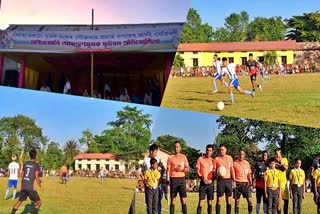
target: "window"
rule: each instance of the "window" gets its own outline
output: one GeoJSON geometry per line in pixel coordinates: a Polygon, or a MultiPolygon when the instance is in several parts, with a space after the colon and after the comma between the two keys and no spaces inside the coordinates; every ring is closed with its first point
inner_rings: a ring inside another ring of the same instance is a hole
{"type": "Polygon", "coordinates": [[[193,54],[198,54],[198,52],[196,51],[194,51],[193,54]]]}
{"type": "Polygon", "coordinates": [[[287,57],[285,56],[281,56],[281,59],[282,63],[286,65],[287,63],[287,57]]]}
{"type": "Polygon", "coordinates": [[[96,170],[100,170],[100,164],[96,164],[96,170]]]}
{"type": "Polygon", "coordinates": [[[91,161],[91,159],[87,159],[87,161],[91,161]]]}
{"type": "Polygon", "coordinates": [[[228,53],[235,53],[232,51],[228,51],[228,53]]]}
{"type": "Polygon", "coordinates": [[[115,164],[115,170],[119,170],[119,164],[115,164]]]}
{"type": "Polygon", "coordinates": [[[91,164],[87,164],[87,169],[90,170],[91,170],[91,164]]]}
{"type": "Polygon", "coordinates": [[[109,170],[109,164],[106,164],[105,167],[106,170],[109,170]]]}
{"type": "Polygon", "coordinates": [[[247,57],[241,57],[241,59],[242,65],[246,65],[247,59],[247,57]]]}
{"type": "Polygon", "coordinates": [[[96,161],[100,161],[100,159],[96,159],[96,161]]]}
{"type": "Polygon", "coordinates": [[[193,65],[194,67],[198,66],[198,58],[193,58],[193,65]]]}
{"type": "Polygon", "coordinates": [[[234,63],[234,57],[229,57],[228,60],[229,63],[234,63]]]}
{"type": "Polygon", "coordinates": [[[82,164],[78,164],[78,169],[82,169],[82,164]]]}
{"type": "Polygon", "coordinates": [[[77,160],[80,161],[82,161],[82,159],[77,160]]]}
{"type": "Polygon", "coordinates": [[[184,52],[179,52],[179,54],[184,54],[184,52]]]}

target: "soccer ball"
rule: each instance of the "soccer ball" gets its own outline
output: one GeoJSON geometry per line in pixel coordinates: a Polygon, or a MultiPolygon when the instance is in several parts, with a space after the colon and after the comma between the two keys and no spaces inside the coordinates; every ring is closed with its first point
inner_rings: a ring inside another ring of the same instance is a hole
{"type": "Polygon", "coordinates": [[[221,111],[224,109],[224,102],[221,101],[217,103],[217,108],[220,112],[221,111]]]}
{"type": "Polygon", "coordinates": [[[219,176],[224,177],[226,174],[226,168],[224,166],[220,166],[217,170],[218,177],[219,176]]]}

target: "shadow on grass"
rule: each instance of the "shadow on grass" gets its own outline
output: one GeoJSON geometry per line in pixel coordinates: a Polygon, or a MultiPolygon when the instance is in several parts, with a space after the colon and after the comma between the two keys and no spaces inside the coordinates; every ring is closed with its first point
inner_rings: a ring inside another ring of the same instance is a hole
{"type": "MultiPolygon", "coordinates": [[[[13,200],[15,200],[19,198],[20,194],[20,193],[21,192],[17,191],[14,199],[13,200]]],[[[10,199],[11,201],[13,196],[12,194],[11,196],[10,196],[4,200],[9,200],[10,199]]]]}
{"type": "Polygon", "coordinates": [[[215,101],[207,99],[193,98],[179,98],[180,100],[195,101],[204,101],[208,103],[212,103],[215,102],[215,101]]]}
{"type": "Polygon", "coordinates": [[[31,204],[27,204],[22,212],[22,214],[33,213],[33,212],[35,208],[34,202],[31,202],[31,204]]]}
{"type": "Polygon", "coordinates": [[[135,191],[135,188],[121,187],[122,189],[135,191]]]}

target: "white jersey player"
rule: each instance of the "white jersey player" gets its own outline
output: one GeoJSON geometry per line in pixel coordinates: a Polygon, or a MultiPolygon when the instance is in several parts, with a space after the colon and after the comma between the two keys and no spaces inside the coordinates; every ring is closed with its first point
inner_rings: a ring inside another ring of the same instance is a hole
{"type": "Polygon", "coordinates": [[[233,87],[238,91],[241,93],[248,95],[251,95],[253,98],[255,95],[255,93],[251,91],[247,90],[243,90],[240,86],[238,77],[236,73],[236,64],[234,63],[228,63],[227,58],[224,57],[222,60],[222,67],[221,76],[226,75],[229,79],[230,80],[228,90],[229,88],[229,92],[231,104],[234,104],[234,96],[232,91],[233,87]]]}
{"type": "Polygon", "coordinates": [[[221,84],[223,84],[227,87],[228,87],[228,83],[223,80],[221,73],[221,63],[218,59],[217,57],[218,57],[216,53],[214,56],[213,63],[213,67],[215,71],[214,77],[213,80],[213,85],[214,89],[213,93],[214,93],[218,92],[217,83],[216,85],[216,80],[220,80],[221,82],[221,84]]]}
{"type": "Polygon", "coordinates": [[[19,168],[20,168],[18,163],[16,162],[16,158],[18,158],[14,155],[11,157],[12,161],[9,165],[8,168],[8,174],[9,178],[8,185],[4,198],[5,199],[9,198],[8,197],[9,192],[10,188],[14,187],[14,191],[13,194],[12,199],[15,199],[16,194],[16,190],[18,183],[19,172],[19,168]]]}

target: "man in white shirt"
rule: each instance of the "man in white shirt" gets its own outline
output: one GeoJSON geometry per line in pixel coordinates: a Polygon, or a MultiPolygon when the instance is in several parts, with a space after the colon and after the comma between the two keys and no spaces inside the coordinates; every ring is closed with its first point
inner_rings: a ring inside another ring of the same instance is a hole
{"type": "Polygon", "coordinates": [[[67,77],[67,80],[64,87],[63,93],[66,94],[71,94],[71,83],[67,77]]]}
{"type": "Polygon", "coordinates": [[[232,92],[233,87],[238,91],[243,94],[250,95],[254,98],[255,94],[254,92],[247,90],[245,90],[241,89],[237,74],[236,73],[236,64],[234,63],[228,63],[227,58],[224,57],[222,60],[222,65],[221,76],[226,75],[229,79],[230,80],[228,88],[229,90],[229,92],[231,104],[234,104],[234,99],[233,90],[232,92]]]}
{"type": "Polygon", "coordinates": [[[16,194],[16,190],[18,183],[19,168],[19,164],[16,162],[16,158],[18,158],[14,155],[11,157],[12,161],[9,165],[8,168],[8,174],[9,178],[8,183],[8,187],[5,194],[4,199],[6,200],[8,197],[9,192],[10,188],[14,187],[14,189],[12,199],[15,199],[16,194]]]}
{"type": "Polygon", "coordinates": [[[111,99],[111,91],[110,84],[111,83],[107,82],[104,87],[104,99],[111,99]]]}
{"type": "Polygon", "coordinates": [[[223,84],[227,87],[228,87],[228,83],[223,80],[221,73],[221,63],[218,59],[217,53],[216,55],[215,53],[213,63],[213,67],[215,72],[213,80],[213,85],[214,89],[213,93],[214,93],[218,92],[217,83],[216,85],[216,80],[220,80],[221,82],[221,84],[223,84]]]}
{"type": "Polygon", "coordinates": [[[40,91],[51,92],[51,90],[49,86],[48,87],[45,81],[40,89],[40,91]]]}

